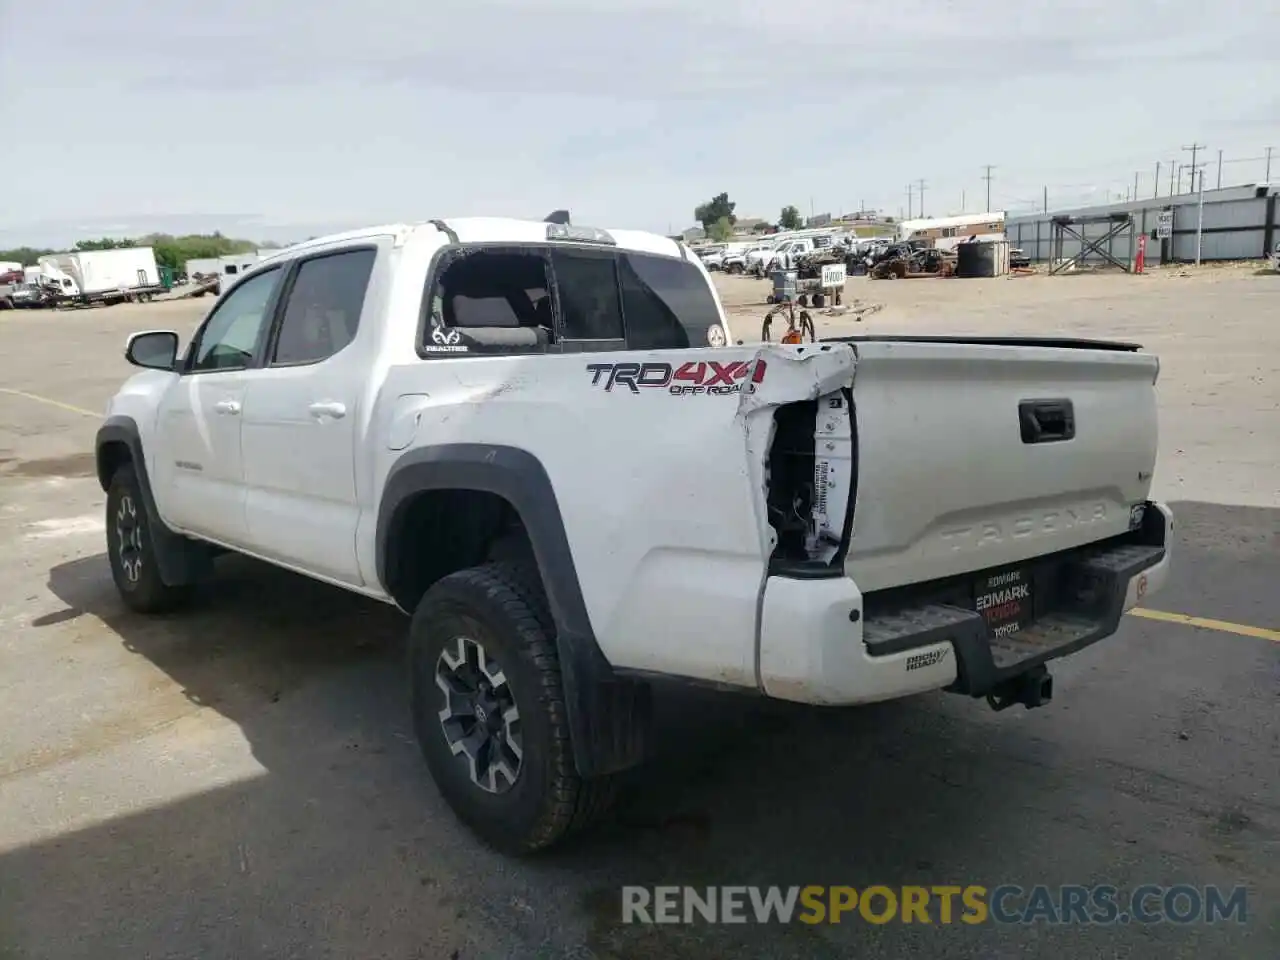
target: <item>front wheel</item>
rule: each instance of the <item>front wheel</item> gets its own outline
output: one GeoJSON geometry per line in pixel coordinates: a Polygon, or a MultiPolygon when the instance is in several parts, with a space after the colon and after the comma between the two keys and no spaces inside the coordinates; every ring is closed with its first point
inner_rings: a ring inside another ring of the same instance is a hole
{"type": "Polygon", "coordinates": [[[451,574],[430,587],[414,613],[409,642],[412,716],[419,744],[438,788],[457,816],[487,844],[505,853],[526,854],[551,846],[602,815],[612,795],[612,780],[580,778],[574,767],[563,687],[551,619],[536,572],[513,563],[493,563],[451,574]]]}
{"type": "Polygon", "coordinates": [[[160,574],[150,519],[145,510],[141,487],[133,467],[127,464],[119,468],[113,477],[107,494],[105,523],[108,552],[113,580],[124,603],[133,610],[143,613],[156,613],[173,609],[187,600],[192,592],[189,585],[175,586],[165,583],[160,574]]]}

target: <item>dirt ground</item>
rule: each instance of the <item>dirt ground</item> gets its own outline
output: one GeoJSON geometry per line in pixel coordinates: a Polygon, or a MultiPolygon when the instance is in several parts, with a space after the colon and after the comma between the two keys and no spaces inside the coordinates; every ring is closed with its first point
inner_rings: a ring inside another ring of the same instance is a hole
{"type": "MultiPolygon", "coordinates": [[[[225,557],[207,594],[192,610],[153,620],[129,614],[115,597],[103,551],[102,493],[93,477],[92,438],[107,399],[131,370],[119,356],[128,331],[167,327],[189,335],[209,301],[184,301],[59,313],[0,313],[0,955],[4,960],[288,957],[323,958],[885,958],[1274,958],[1280,950],[1280,746],[1275,727],[1280,649],[1280,278],[1208,272],[1194,276],[1025,278],[984,281],[851,281],[849,298],[885,304],[864,322],[819,314],[819,332],[1053,333],[1135,340],[1160,354],[1161,457],[1155,484],[1179,516],[1174,579],[1155,605],[1163,619],[1129,617],[1118,634],[1055,667],[1055,701],[1040,711],[992,713],[983,704],[940,693],[858,711],[815,711],[684,691],[661,691],[657,758],[630,776],[618,814],[580,845],[532,862],[507,861],[479,846],[457,824],[430,782],[413,741],[404,696],[402,618],[387,608],[247,560],[225,557]],[[1028,928],[846,924],[821,927],[627,927],[617,923],[621,884],[1093,884],[1249,884],[1251,913],[1246,924],[1028,928]]],[[[722,278],[736,336],[757,335],[766,283],[722,278]]]]}

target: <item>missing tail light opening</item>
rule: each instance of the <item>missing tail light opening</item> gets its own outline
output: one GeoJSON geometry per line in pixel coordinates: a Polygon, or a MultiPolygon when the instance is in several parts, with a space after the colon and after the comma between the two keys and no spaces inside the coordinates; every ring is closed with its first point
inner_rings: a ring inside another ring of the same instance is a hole
{"type": "Polygon", "coordinates": [[[767,465],[767,504],[769,521],[778,538],[771,559],[771,573],[821,575],[839,564],[847,540],[852,507],[852,494],[856,484],[853,412],[849,392],[841,390],[812,400],[783,405],[775,413],[775,433],[767,465]]]}

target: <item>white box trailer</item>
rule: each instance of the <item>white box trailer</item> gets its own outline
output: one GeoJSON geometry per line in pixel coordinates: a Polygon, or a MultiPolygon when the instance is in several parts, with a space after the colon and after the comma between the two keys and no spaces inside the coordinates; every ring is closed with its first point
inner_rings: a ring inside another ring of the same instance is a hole
{"type": "Polygon", "coordinates": [[[64,296],[80,303],[108,303],[139,299],[149,299],[157,293],[164,292],[152,247],[127,247],[48,255],[40,258],[39,265],[54,267],[73,280],[74,290],[64,290],[64,296]]]}

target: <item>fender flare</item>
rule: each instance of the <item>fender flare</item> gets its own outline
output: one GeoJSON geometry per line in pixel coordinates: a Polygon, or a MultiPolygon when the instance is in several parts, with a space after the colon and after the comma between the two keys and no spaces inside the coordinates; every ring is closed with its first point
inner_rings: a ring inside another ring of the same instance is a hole
{"type": "Polygon", "coordinates": [[[388,573],[403,546],[399,541],[398,525],[411,499],[421,492],[450,489],[481,491],[503,497],[517,512],[529,537],[556,628],[556,638],[576,769],[584,777],[608,774],[636,765],[643,758],[650,706],[648,683],[616,674],[599,647],[588,615],[553,483],[539,459],[528,451],[505,445],[457,443],[416,448],[403,454],[390,469],[380,500],[376,530],[377,576],[384,589],[388,589],[388,573]]]}
{"type": "Polygon", "coordinates": [[[109,489],[112,478],[111,461],[104,452],[111,443],[123,443],[129,450],[131,464],[138,481],[149,528],[153,539],[160,576],[166,585],[177,586],[196,582],[211,573],[211,553],[170,530],[161,519],[154,498],[142,446],[140,431],[134,418],[122,415],[114,415],[107,418],[97,431],[95,442],[95,464],[98,481],[104,493],[109,489]]]}

